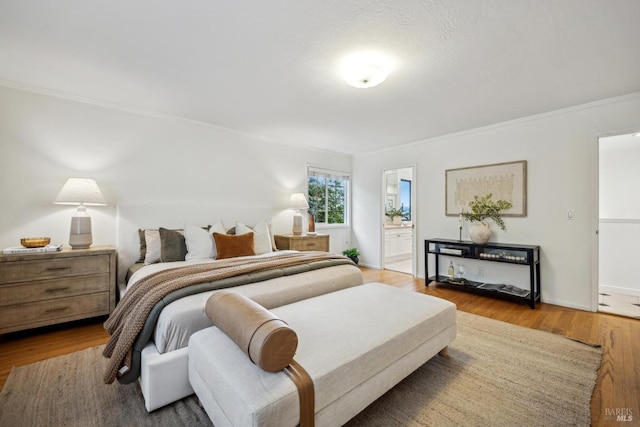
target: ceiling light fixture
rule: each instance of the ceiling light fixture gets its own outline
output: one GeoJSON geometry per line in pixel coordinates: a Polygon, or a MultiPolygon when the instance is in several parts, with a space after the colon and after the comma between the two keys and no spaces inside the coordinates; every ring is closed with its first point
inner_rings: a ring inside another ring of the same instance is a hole
{"type": "Polygon", "coordinates": [[[350,85],[357,88],[368,88],[376,86],[383,82],[387,78],[388,74],[392,67],[392,61],[387,57],[379,53],[367,51],[369,52],[360,52],[349,55],[342,60],[341,67],[342,75],[345,81],[350,85]]]}
{"type": "Polygon", "coordinates": [[[633,134],[634,137],[640,137],[640,132],[638,133],[633,134]]]}

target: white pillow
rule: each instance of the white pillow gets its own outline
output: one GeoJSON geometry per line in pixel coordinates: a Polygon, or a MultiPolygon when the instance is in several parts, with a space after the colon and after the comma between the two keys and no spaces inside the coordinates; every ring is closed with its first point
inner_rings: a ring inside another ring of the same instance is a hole
{"type": "Polygon", "coordinates": [[[257,256],[258,255],[272,252],[272,244],[268,224],[263,220],[257,223],[252,229],[240,222],[237,222],[236,227],[236,235],[247,234],[245,233],[254,232],[254,250],[257,256]]]}
{"type": "Polygon", "coordinates": [[[161,258],[161,243],[159,231],[158,229],[145,229],[144,233],[145,235],[146,249],[146,253],[144,263],[149,264],[159,263],[161,258]]]}
{"type": "Polygon", "coordinates": [[[185,227],[185,240],[187,251],[185,258],[186,261],[207,259],[216,257],[215,248],[212,234],[208,231],[198,226],[189,225],[185,227]]]}

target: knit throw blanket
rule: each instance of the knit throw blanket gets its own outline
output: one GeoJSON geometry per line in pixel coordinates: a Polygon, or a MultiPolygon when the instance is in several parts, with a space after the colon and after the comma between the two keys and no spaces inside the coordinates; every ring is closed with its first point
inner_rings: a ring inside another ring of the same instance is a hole
{"type": "Polygon", "coordinates": [[[324,252],[301,252],[280,254],[269,257],[245,257],[220,260],[216,262],[183,266],[157,272],[139,280],[132,289],[128,290],[111,315],[104,324],[105,329],[111,336],[102,354],[109,359],[103,381],[109,385],[120,375],[124,374],[131,368],[132,358],[132,347],[146,320],[153,307],[163,298],[174,291],[196,284],[209,282],[243,274],[331,259],[346,258],[324,252]]]}

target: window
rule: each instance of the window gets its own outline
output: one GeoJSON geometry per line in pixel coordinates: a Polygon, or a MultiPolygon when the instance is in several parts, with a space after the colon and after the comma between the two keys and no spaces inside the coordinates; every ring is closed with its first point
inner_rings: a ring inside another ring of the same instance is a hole
{"type": "Polygon", "coordinates": [[[349,185],[350,177],[348,173],[323,169],[312,167],[308,167],[307,171],[308,189],[308,200],[311,212],[313,213],[316,224],[343,225],[348,224],[348,205],[349,185]]]}
{"type": "Polygon", "coordinates": [[[400,182],[400,208],[403,214],[403,219],[407,221],[411,221],[411,180],[401,179],[400,182]]]}

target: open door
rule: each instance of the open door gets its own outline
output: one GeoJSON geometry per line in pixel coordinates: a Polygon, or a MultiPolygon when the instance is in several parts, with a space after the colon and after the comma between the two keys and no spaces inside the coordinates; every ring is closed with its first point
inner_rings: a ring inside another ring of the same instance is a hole
{"type": "Polygon", "coordinates": [[[399,169],[385,170],[383,176],[383,187],[385,220],[383,226],[383,268],[396,271],[415,275],[415,229],[414,225],[415,217],[415,192],[414,167],[408,167],[399,169]]]}
{"type": "Polygon", "coordinates": [[[640,133],[635,133],[603,137],[599,139],[599,187],[598,262],[598,311],[640,319],[640,284],[636,278],[637,274],[636,266],[640,255],[640,250],[637,243],[640,238],[640,201],[628,187],[640,179],[640,173],[637,166],[640,161],[640,133]]]}

